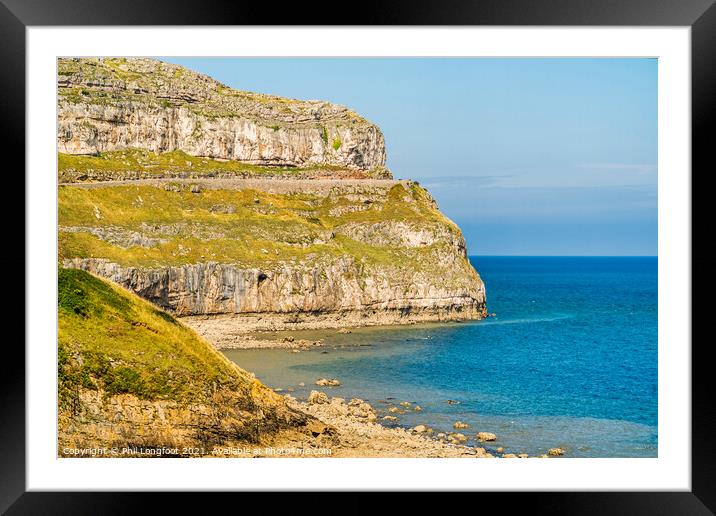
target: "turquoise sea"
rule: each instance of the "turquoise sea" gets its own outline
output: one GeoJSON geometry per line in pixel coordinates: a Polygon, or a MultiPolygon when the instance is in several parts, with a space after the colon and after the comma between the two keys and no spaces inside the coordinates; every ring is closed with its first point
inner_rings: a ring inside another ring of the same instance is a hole
{"type": "Polygon", "coordinates": [[[390,425],[411,426],[424,423],[438,431],[452,431],[455,420],[471,424],[468,430],[457,430],[472,438],[479,430],[497,433],[498,440],[486,448],[505,447],[505,452],[539,454],[554,446],[566,448],[568,457],[657,457],[657,257],[470,257],[486,285],[489,311],[497,316],[474,322],[355,329],[349,335],[331,331],[290,332],[297,338],[325,338],[326,347],[295,353],[282,350],[233,350],[225,354],[273,388],[289,389],[300,399],[314,389],[324,390],[333,396],[363,398],[385,416],[388,407],[404,400],[421,406],[422,412],[408,411],[390,425]],[[319,377],[336,377],[343,383],[339,388],[318,388],[311,384],[319,377]]]}

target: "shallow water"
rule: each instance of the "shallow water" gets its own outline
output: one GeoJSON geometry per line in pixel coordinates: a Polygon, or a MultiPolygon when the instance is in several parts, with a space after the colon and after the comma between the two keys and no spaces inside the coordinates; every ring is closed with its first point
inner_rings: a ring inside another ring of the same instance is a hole
{"type": "Polygon", "coordinates": [[[497,433],[498,441],[486,448],[504,447],[506,452],[540,454],[555,446],[564,447],[569,457],[656,457],[657,451],[657,258],[570,258],[472,257],[472,261],[486,283],[489,311],[498,315],[478,322],[354,329],[350,335],[331,331],[284,332],[298,338],[325,339],[326,346],[294,354],[286,350],[227,350],[227,356],[274,388],[293,388],[295,397],[304,398],[314,388],[335,396],[364,398],[384,416],[388,407],[404,400],[421,405],[423,411],[398,414],[400,427],[424,423],[438,431],[453,431],[452,424],[459,420],[470,424],[470,428],[458,431],[472,438],[479,430],[497,433]],[[317,388],[313,383],[318,377],[337,377],[343,384],[336,388],[317,388]],[[448,398],[461,403],[448,405],[448,398]]]}

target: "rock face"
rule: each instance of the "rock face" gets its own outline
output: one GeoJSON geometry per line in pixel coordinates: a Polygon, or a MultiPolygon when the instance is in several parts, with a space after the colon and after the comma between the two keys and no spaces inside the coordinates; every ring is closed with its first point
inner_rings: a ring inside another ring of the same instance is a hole
{"type": "Polygon", "coordinates": [[[210,78],[178,66],[150,59],[58,59],[58,147],[60,152],[70,154],[89,154],[133,148],[140,148],[158,152],[181,150],[190,155],[240,161],[257,165],[292,166],[329,165],[361,170],[383,168],[386,157],[383,135],[378,127],[344,107],[320,101],[301,101],[234,90],[210,78]]]}
{"type": "MultiPolygon", "coordinates": [[[[389,270],[366,273],[356,261],[350,258],[338,259],[333,263],[306,271],[303,265],[293,268],[288,264],[278,271],[264,272],[259,269],[242,269],[230,264],[204,263],[154,269],[127,267],[101,259],[75,259],[64,261],[65,266],[83,269],[116,282],[158,305],[170,310],[180,316],[215,314],[304,314],[309,315],[324,312],[379,314],[412,322],[423,312],[425,319],[463,319],[484,317],[485,293],[481,284],[470,283],[454,288],[443,285],[427,271],[414,277],[412,284],[402,284],[391,277],[389,270]]],[[[378,314],[378,320],[385,322],[378,314]]]]}
{"type": "Polygon", "coordinates": [[[487,315],[484,285],[467,258],[465,241],[458,227],[441,213],[433,197],[415,181],[379,179],[385,175],[359,172],[382,168],[386,158],[381,130],[346,108],[318,101],[304,102],[233,90],[213,80],[177,66],[146,59],[59,59],[59,103],[58,144],[66,171],[82,172],[85,181],[59,187],[59,254],[64,266],[86,270],[115,282],[176,315],[195,318],[186,320],[215,345],[233,345],[223,340],[237,325],[259,329],[355,326],[482,318],[487,315]],[[265,174],[264,166],[318,166],[332,178],[300,178],[289,176],[243,179],[223,173],[244,173],[244,167],[256,167],[252,173],[265,174]],[[130,180],[111,180],[119,168],[130,180]],[[204,317],[213,316],[214,330],[206,325],[204,317]],[[186,176],[184,166],[201,177],[186,176]],[[105,153],[89,157],[76,153],[105,153]]]}
{"type": "MultiPolygon", "coordinates": [[[[205,180],[201,186],[171,182],[177,188],[166,190],[158,180],[141,186],[113,186],[110,182],[60,188],[60,250],[64,266],[83,269],[109,279],[180,316],[223,315],[226,327],[238,324],[267,329],[299,327],[337,327],[480,318],[486,315],[485,287],[467,259],[464,240],[458,228],[440,213],[433,199],[421,186],[409,181],[265,181],[231,181],[205,180]],[[162,206],[157,214],[146,206],[162,206]]],[[[195,328],[212,342],[218,342],[202,329],[201,319],[195,328]]]]}

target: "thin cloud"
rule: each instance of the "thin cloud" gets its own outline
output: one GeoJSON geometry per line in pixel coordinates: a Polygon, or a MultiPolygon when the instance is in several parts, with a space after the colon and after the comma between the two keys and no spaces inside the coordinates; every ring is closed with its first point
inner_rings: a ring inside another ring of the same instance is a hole
{"type": "Polygon", "coordinates": [[[479,185],[483,186],[496,184],[499,180],[510,177],[515,177],[512,175],[487,175],[471,176],[463,175],[461,176],[424,177],[419,177],[415,178],[422,186],[433,189],[440,188],[458,187],[462,186],[467,187],[479,185]]]}
{"type": "Polygon", "coordinates": [[[579,164],[578,168],[597,170],[610,170],[631,172],[644,173],[651,173],[657,170],[657,164],[638,164],[616,163],[587,163],[585,164],[579,164]]]}

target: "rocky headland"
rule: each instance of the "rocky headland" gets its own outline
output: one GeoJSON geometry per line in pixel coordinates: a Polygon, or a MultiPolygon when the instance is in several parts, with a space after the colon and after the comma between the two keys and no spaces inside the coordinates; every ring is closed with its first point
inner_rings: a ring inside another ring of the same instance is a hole
{"type": "MultiPolygon", "coordinates": [[[[319,450],[326,446],[339,456],[489,456],[488,452],[398,428],[386,428],[375,420],[373,408],[360,401],[305,402],[278,395],[216,352],[214,348],[245,347],[247,332],[479,319],[487,316],[485,286],[467,258],[465,242],[459,228],[441,213],[432,196],[414,180],[395,180],[385,166],[385,143],[379,128],[347,108],[320,101],[302,101],[235,90],[184,68],[150,59],[81,59],[58,59],[58,246],[60,271],[59,410],[60,455],[74,456],[71,450],[107,446],[135,449],[157,446],[204,451],[206,455],[233,455],[232,450],[258,446],[319,450]]],[[[300,347],[300,343],[280,342],[287,347],[300,347]]]]}
{"type": "Polygon", "coordinates": [[[474,319],[487,315],[484,285],[467,259],[465,244],[459,228],[442,214],[430,194],[413,180],[394,181],[384,167],[386,154],[383,137],[378,127],[346,108],[321,101],[301,101],[235,90],[185,68],[150,59],[82,59],[58,59],[59,251],[63,266],[85,269],[128,288],[175,315],[193,317],[197,328],[220,346],[232,328],[263,329],[352,326],[474,319]]]}
{"type": "Polygon", "coordinates": [[[468,260],[460,229],[440,212],[432,196],[418,184],[410,180],[395,181],[385,167],[386,150],[380,129],[347,108],[320,101],[301,101],[235,90],[179,66],[148,59],[87,59],[58,60],[59,250],[63,266],[87,270],[126,287],[190,323],[218,346],[232,346],[226,336],[239,327],[250,329],[314,328],[476,319],[486,316],[484,285],[468,260]]]}

